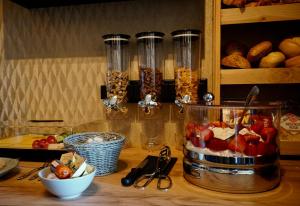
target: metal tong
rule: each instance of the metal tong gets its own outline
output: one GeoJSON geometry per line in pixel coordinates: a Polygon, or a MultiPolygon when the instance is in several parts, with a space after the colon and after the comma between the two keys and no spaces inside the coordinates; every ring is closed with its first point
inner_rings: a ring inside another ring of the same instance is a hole
{"type": "MultiPolygon", "coordinates": [[[[44,162],[44,163],[41,167],[35,168],[24,174],[18,177],[17,180],[21,180],[26,178],[38,171],[48,166],[49,164],[49,162],[44,162]]],[[[29,178],[31,179],[29,180],[33,180],[37,178],[38,176],[37,174],[35,175],[29,178]]]]}
{"type": "Polygon", "coordinates": [[[163,174],[164,170],[166,169],[168,165],[171,160],[171,151],[169,147],[167,146],[165,146],[160,152],[159,156],[156,163],[156,168],[154,172],[153,173],[145,174],[140,177],[135,181],[134,186],[135,187],[139,189],[145,189],[146,186],[150,184],[155,177],[158,177],[157,188],[159,190],[166,191],[172,187],[172,182],[171,178],[167,175],[163,174]],[[162,185],[162,181],[166,182],[166,186],[164,188],[162,185]]]}

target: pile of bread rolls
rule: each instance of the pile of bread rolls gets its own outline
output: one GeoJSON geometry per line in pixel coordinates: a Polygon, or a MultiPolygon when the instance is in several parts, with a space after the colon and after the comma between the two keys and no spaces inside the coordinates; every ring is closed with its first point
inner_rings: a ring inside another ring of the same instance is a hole
{"type": "Polygon", "coordinates": [[[289,68],[296,67],[300,67],[300,37],[290,37],[292,38],[287,38],[281,41],[278,47],[278,50],[273,50],[272,42],[268,41],[262,41],[250,48],[250,50],[246,53],[246,48],[243,44],[236,42],[229,42],[225,48],[225,57],[222,58],[221,63],[225,68],[251,68],[255,67],[262,68],[267,68],[284,67],[289,68]]]}
{"type": "Polygon", "coordinates": [[[233,7],[237,7],[241,8],[246,7],[252,7],[261,6],[272,5],[285,4],[296,3],[300,3],[300,0],[223,0],[223,4],[226,6],[233,7]]]}

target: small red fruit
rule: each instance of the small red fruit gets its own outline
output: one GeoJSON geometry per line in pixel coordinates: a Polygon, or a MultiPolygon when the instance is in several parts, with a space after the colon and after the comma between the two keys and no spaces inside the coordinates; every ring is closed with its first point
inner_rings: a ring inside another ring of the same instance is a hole
{"type": "Polygon", "coordinates": [[[58,178],[63,179],[70,178],[72,174],[72,170],[68,167],[64,165],[58,165],[55,169],[55,174],[58,178]]]}
{"type": "Polygon", "coordinates": [[[212,130],[205,128],[196,127],[195,131],[196,135],[196,137],[197,137],[202,140],[206,142],[213,138],[214,136],[214,134],[212,130]]]}
{"type": "Polygon", "coordinates": [[[40,148],[40,144],[39,146],[40,142],[39,140],[34,140],[32,144],[32,148],[36,149],[40,148]]]}
{"type": "Polygon", "coordinates": [[[262,129],[264,128],[263,122],[261,121],[257,121],[256,123],[251,125],[250,128],[250,130],[254,131],[255,133],[260,134],[262,129]]]}
{"type": "Polygon", "coordinates": [[[245,133],[244,138],[247,143],[258,144],[258,143],[260,139],[260,137],[256,135],[250,134],[246,134],[245,133]]]}
{"type": "Polygon", "coordinates": [[[261,132],[261,135],[264,140],[266,143],[270,143],[276,140],[277,130],[273,127],[266,127],[268,128],[263,128],[261,132]]]}
{"type": "Polygon", "coordinates": [[[259,142],[257,146],[257,155],[265,155],[266,153],[266,147],[265,143],[261,142],[259,142]]]}
{"type": "Polygon", "coordinates": [[[186,138],[187,140],[191,140],[195,135],[195,124],[191,122],[187,124],[185,129],[186,133],[186,138]]]}
{"type": "Polygon", "coordinates": [[[46,139],[41,139],[39,142],[39,146],[40,148],[44,148],[44,149],[48,148],[48,144],[49,144],[46,139]]]}
{"type": "Polygon", "coordinates": [[[272,121],[272,117],[270,116],[261,116],[261,117],[263,124],[264,128],[272,127],[273,125],[272,121]]]}
{"type": "Polygon", "coordinates": [[[228,145],[228,149],[234,152],[238,152],[243,153],[247,145],[246,141],[244,137],[244,135],[238,135],[238,136],[230,140],[229,144],[228,145]]]}
{"type": "Polygon", "coordinates": [[[256,156],[258,153],[257,149],[257,145],[255,144],[249,143],[246,147],[246,148],[244,152],[246,155],[251,156],[256,156]]]}
{"type": "Polygon", "coordinates": [[[47,141],[49,144],[53,144],[57,143],[56,138],[53,136],[51,135],[47,137],[47,141]]]}
{"type": "Polygon", "coordinates": [[[208,140],[207,147],[208,148],[215,151],[219,151],[226,150],[228,146],[228,145],[227,141],[216,138],[212,138],[209,142],[208,140]]]}

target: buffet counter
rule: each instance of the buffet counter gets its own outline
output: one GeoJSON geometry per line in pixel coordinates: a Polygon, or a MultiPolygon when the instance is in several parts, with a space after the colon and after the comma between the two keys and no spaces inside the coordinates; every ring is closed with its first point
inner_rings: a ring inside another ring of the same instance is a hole
{"type": "MultiPolygon", "coordinates": [[[[169,175],[173,181],[173,186],[168,192],[163,192],[156,189],[156,179],[144,190],[139,190],[133,187],[123,187],[120,181],[129,171],[133,167],[137,166],[149,153],[147,151],[131,148],[122,150],[119,163],[119,171],[111,175],[100,177],[96,177],[91,185],[79,198],[71,200],[62,200],[52,195],[47,191],[39,180],[30,180],[26,179],[20,180],[16,180],[20,174],[42,165],[42,162],[27,162],[23,161],[19,162],[19,167],[7,175],[0,178],[0,205],[21,205],[25,204],[36,205],[133,205],[161,205],[165,206],[170,205],[222,205],[226,206],[239,205],[262,205],[267,206],[286,205],[299,205],[300,197],[300,161],[292,160],[281,160],[282,178],[281,184],[276,188],[270,191],[256,194],[231,194],[212,191],[200,188],[189,183],[183,178],[182,164],[183,152],[173,149],[172,156],[179,158],[169,175]]],[[[157,155],[157,152],[150,154],[157,155]]]]}

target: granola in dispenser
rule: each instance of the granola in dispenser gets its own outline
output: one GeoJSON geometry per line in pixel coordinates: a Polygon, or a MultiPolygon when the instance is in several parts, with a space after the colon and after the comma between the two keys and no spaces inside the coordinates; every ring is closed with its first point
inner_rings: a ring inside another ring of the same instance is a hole
{"type": "Polygon", "coordinates": [[[127,89],[129,78],[128,73],[126,72],[113,71],[111,72],[107,72],[107,96],[109,99],[114,96],[117,96],[118,102],[119,103],[126,103],[127,101],[127,89]]]}

